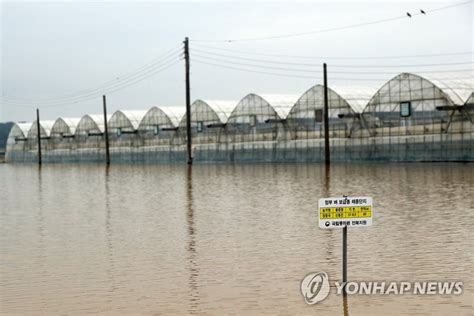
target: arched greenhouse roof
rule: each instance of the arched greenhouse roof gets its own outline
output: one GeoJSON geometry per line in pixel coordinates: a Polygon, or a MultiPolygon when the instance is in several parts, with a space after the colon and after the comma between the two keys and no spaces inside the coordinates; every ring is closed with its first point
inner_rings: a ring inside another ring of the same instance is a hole
{"type": "MultiPolygon", "coordinates": [[[[206,100],[196,99],[191,105],[191,122],[196,122],[201,121],[207,124],[221,124],[226,123],[229,116],[236,104],[234,101],[224,100],[206,100]]],[[[181,120],[179,126],[186,126],[186,117],[184,114],[181,120]]]]}
{"type": "Polygon", "coordinates": [[[129,111],[117,110],[112,116],[108,122],[108,128],[127,128],[131,130],[137,130],[142,120],[147,113],[147,111],[129,111]]]}
{"type": "Polygon", "coordinates": [[[160,106],[159,109],[161,109],[170,119],[175,127],[178,127],[180,122],[183,118],[185,116],[186,110],[185,106],[160,106]]]}
{"type": "Polygon", "coordinates": [[[158,125],[170,128],[173,127],[178,127],[179,123],[183,117],[185,113],[185,108],[176,106],[177,107],[160,107],[154,106],[149,109],[141,121],[138,129],[142,129],[148,126],[153,126],[158,125]]]}
{"type": "Polygon", "coordinates": [[[443,91],[451,100],[455,105],[463,105],[469,97],[474,90],[474,78],[461,78],[454,76],[446,74],[424,74],[420,76],[431,82],[443,91]]]}
{"type": "Polygon", "coordinates": [[[77,126],[81,120],[81,118],[57,118],[51,130],[51,135],[74,135],[77,126]]]}
{"type": "MultiPolygon", "coordinates": [[[[79,122],[76,126],[75,134],[77,135],[82,134],[87,134],[90,132],[99,133],[103,133],[104,131],[104,116],[100,114],[86,114],[81,118],[79,122]]],[[[109,121],[112,115],[108,115],[107,117],[107,121],[109,121]]]]}
{"type": "Polygon", "coordinates": [[[236,122],[241,118],[245,121],[252,115],[262,116],[266,119],[285,119],[289,110],[293,104],[296,97],[287,95],[259,95],[254,93],[250,93],[240,100],[229,116],[229,122],[236,122]]]}
{"type": "MultiPolygon", "coordinates": [[[[336,118],[340,114],[354,114],[359,112],[365,105],[369,98],[369,92],[366,90],[360,90],[344,88],[339,89],[337,92],[328,87],[328,101],[329,117],[336,118]],[[343,91],[343,94],[352,101],[351,105],[346,98],[341,95],[339,91],[343,91]]],[[[309,118],[315,116],[314,111],[324,109],[324,85],[317,84],[309,89],[299,98],[290,111],[287,118],[309,118]]]]}
{"type": "Polygon", "coordinates": [[[346,101],[354,112],[358,113],[362,113],[370,100],[375,93],[376,93],[377,89],[372,87],[361,87],[353,86],[347,87],[333,86],[330,88],[346,101]]]}
{"type": "Polygon", "coordinates": [[[28,133],[32,125],[31,121],[30,123],[14,123],[11,128],[9,134],[8,138],[10,139],[11,137],[12,139],[19,138],[26,139],[28,135],[28,133]]]}
{"type": "Polygon", "coordinates": [[[369,102],[363,113],[373,113],[382,111],[387,112],[395,111],[400,102],[408,101],[417,102],[425,102],[426,105],[424,110],[430,110],[435,111],[436,107],[441,106],[450,106],[462,104],[460,98],[455,94],[447,92],[439,87],[432,81],[418,75],[411,73],[401,73],[388,81],[376,92],[369,102]]]}
{"type": "MultiPolygon", "coordinates": [[[[48,120],[46,121],[40,121],[40,132],[42,137],[49,137],[51,132],[51,130],[55,122],[56,121],[48,120]]],[[[30,127],[29,132],[28,130],[27,137],[29,138],[33,138],[37,137],[37,125],[36,120],[35,120],[30,127]]]]}
{"type": "Polygon", "coordinates": [[[299,95],[277,94],[259,94],[259,96],[269,103],[277,113],[281,119],[286,119],[287,116],[292,108],[299,98],[299,95]]]}
{"type": "Polygon", "coordinates": [[[235,100],[207,100],[207,99],[203,101],[208,104],[215,112],[219,117],[222,123],[226,123],[231,113],[235,107],[237,103],[235,100]]]}

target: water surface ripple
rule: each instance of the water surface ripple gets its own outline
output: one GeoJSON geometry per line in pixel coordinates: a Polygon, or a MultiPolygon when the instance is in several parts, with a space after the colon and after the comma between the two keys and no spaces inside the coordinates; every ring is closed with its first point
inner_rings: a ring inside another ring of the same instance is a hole
{"type": "Polygon", "coordinates": [[[190,169],[186,166],[64,165],[0,165],[0,178],[3,184],[0,193],[0,310],[1,314],[42,315],[67,314],[245,314],[394,315],[471,315],[474,295],[473,284],[474,169],[472,164],[386,164],[334,164],[329,171],[319,164],[281,165],[197,165],[190,169]],[[373,227],[348,229],[349,280],[422,280],[464,280],[464,294],[459,296],[376,296],[353,295],[345,301],[333,293],[324,301],[312,306],[306,305],[300,293],[300,281],[307,273],[325,271],[332,281],[341,279],[341,230],[319,230],[316,210],[319,197],[344,195],[373,196],[375,217],[373,227]]]}

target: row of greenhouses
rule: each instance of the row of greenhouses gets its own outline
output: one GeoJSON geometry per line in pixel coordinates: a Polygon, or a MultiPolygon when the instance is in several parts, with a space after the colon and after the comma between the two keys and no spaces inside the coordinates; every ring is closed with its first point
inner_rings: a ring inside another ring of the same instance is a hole
{"type": "MultiPolygon", "coordinates": [[[[362,88],[343,88],[329,87],[328,92],[328,120],[331,139],[389,138],[416,136],[460,134],[462,140],[472,142],[474,112],[473,81],[466,79],[442,81],[403,72],[390,80],[377,90],[362,88]]],[[[234,144],[266,142],[291,142],[324,138],[324,87],[316,84],[300,96],[280,95],[248,94],[239,101],[197,100],[191,104],[191,119],[192,141],[194,146],[209,144],[234,144]]],[[[146,148],[164,146],[168,148],[178,147],[186,144],[186,119],[184,107],[155,106],[146,111],[117,111],[107,118],[108,132],[111,148],[146,148]]],[[[45,151],[104,149],[105,122],[103,115],[86,115],[81,118],[59,118],[54,121],[40,121],[42,146],[45,151]]],[[[22,160],[13,152],[33,152],[37,146],[37,126],[34,122],[15,124],[10,133],[7,146],[7,161],[22,160]]],[[[312,146],[308,143],[302,146],[312,146]]]]}

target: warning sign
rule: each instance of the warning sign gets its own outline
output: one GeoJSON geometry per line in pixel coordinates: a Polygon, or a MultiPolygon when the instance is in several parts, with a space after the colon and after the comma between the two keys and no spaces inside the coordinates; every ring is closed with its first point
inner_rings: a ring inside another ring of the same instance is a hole
{"type": "Polygon", "coordinates": [[[339,197],[337,198],[325,198],[319,199],[319,227],[324,229],[333,228],[354,227],[371,226],[373,217],[372,198],[370,197],[339,197]]]}

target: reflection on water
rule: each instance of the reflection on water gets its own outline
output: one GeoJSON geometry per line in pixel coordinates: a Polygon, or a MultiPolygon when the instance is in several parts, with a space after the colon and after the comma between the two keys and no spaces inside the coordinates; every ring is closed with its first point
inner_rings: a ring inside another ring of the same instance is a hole
{"type": "Polygon", "coordinates": [[[349,316],[349,314],[348,299],[347,295],[343,295],[342,297],[343,303],[343,315],[345,316],[349,316]]]}
{"type": "MultiPolygon", "coordinates": [[[[114,276],[115,267],[114,250],[113,242],[112,219],[112,209],[110,201],[109,178],[110,169],[110,165],[106,164],[104,168],[105,170],[105,177],[104,181],[105,191],[104,197],[105,207],[105,233],[107,249],[108,266],[106,267],[106,271],[107,277],[109,281],[109,287],[108,291],[111,293],[115,292],[117,287],[114,276]]],[[[107,303],[111,303],[110,299],[107,303]]]]}
{"type": "Polygon", "coordinates": [[[192,171],[192,165],[188,165],[186,174],[187,212],[187,220],[188,242],[187,248],[188,252],[189,272],[189,287],[191,291],[189,299],[190,304],[189,313],[195,313],[198,311],[199,295],[198,280],[199,274],[199,270],[197,260],[197,255],[195,233],[194,215],[193,198],[192,171]]]}
{"type": "Polygon", "coordinates": [[[334,164],[329,170],[323,165],[314,165],[160,166],[44,165],[0,165],[0,176],[4,185],[0,191],[0,294],[2,314],[80,314],[90,313],[133,314],[230,314],[313,314],[350,315],[358,315],[467,314],[471,313],[473,294],[472,227],[474,223],[472,189],[474,174],[471,164],[334,164]],[[310,272],[327,272],[332,282],[341,280],[341,230],[319,230],[316,210],[318,198],[342,195],[365,195],[374,197],[375,218],[373,227],[349,229],[348,238],[348,281],[421,280],[464,280],[465,294],[458,296],[375,296],[353,295],[345,298],[332,292],[326,300],[311,306],[305,304],[300,292],[300,280],[310,272]]]}

